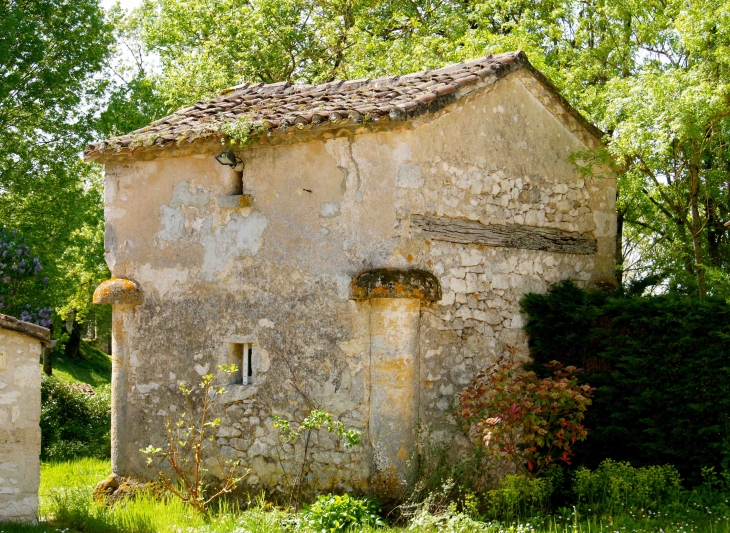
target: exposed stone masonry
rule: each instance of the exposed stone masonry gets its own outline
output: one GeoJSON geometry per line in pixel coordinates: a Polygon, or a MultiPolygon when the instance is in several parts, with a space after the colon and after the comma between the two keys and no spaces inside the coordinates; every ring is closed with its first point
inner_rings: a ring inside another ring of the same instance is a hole
{"type": "Polygon", "coordinates": [[[248,471],[245,490],[283,492],[301,467],[303,445],[281,444],[270,414],[300,421],[313,406],[332,413],[348,427],[362,431],[362,445],[347,451],[333,434],[313,434],[305,476],[306,488],[319,491],[389,492],[405,476],[411,437],[405,434],[399,447],[383,447],[382,427],[412,424],[415,414],[434,440],[458,445],[463,440],[449,412],[457,395],[486,364],[504,356],[522,360],[529,356],[518,302],[527,292],[544,292],[550,284],[569,278],[584,286],[612,279],[615,238],[615,178],[584,178],[567,159],[572,154],[598,145],[596,130],[586,127],[531,68],[515,68],[495,83],[477,82],[454,91],[449,105],[409,119],[332,127],[288,127],[236,153],[245,163],[242,185],[253,201],[244,207],[222,207],[218,201],[240,177],[213,159],[221,144],[188,143],[199,152],[179,157],[182,145],[106,158],[106,258],[114,276],[135,281],[145,296],[140,305],[117,304],[114,308],[114,397],[113,466],[118,475],[150,476],[138,448],[159,441],[162,418],[179,414],[178,381],[192,383],[228,360],[232,344],[252,347],[253,374],[249,385],[227,386],[218,441],[225,459],[241,459],[248,471]],[[418,217],[472,222],[475,227],[512,226],[553,235],[580,234],[596,245],[589,253],[564,253],[565,249],[530,250],[439,240],[419,229],[418,217]],[[385,395],[391,375],[401,398],[390,402],[385,395]],[[396,410],[378,418],[372,407],[392,404],[396,410]],[[426,272],[427,285],[408,279],[408,272],[426,272]],[[398,476],[382,476],[392,465],[398,476]]]}

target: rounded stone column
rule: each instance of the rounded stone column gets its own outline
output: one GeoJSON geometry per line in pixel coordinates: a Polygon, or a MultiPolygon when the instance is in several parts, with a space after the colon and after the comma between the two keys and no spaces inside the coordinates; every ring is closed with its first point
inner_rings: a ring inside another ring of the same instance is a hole
{"type": "Polygon", "coordinates": [[[127,464],[128,458],[124,450],[120,450],[118,435],[123,432],[127,422],[125,398],[128,385],[129,361],[126,321],[133,311],[133,306],[143,303],[143,295],[137,283],[128,279],[112,278],[99,285],[94,292],[93,299],[94,304],[112,304],[112,388],[111,409],[112,413],[111,434],[111,446],[112,472],[117,474],[124,475],[128,472],[127,464]]]}
{"type": "Polygon", "coordinates": [[[370,387],[369,438],[373,451],[373,462],[376,470],[373,480],[373,487],[382,498],[398,497],[411,481],[413,471],[412,456],[415,449],[419,407],[419,336],[421,300],[436,301],[442,297],[438,281],[432,274],[419,270],[376,269],[359,274],[352,283],[353,297],[360,300],[370,299],[370,387]]]}

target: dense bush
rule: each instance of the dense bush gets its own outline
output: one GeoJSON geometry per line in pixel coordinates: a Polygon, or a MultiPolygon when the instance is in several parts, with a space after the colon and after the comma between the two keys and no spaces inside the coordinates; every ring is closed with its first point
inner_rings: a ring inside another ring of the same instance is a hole
{"type": "Polygon", "coordinates": [[[591,430],[586,441],[575,446],[576,462],[594,469],[605,458],[629,462],[635,466],[672,464],[693,483],[697,483],[703,466],[725,470],[730,466],[730,306],[725,301],[711,298],[700,300],[674,295],[635,297],[586,291],[564,281],[545,295],[529,294],[520,303],[529,317],[526,327],[537,373],[543,371],[542,364],[555,360],[584,369],[581,379],[588,381],[596,390],[584,424],[591,430]]]}
{"type": "Polygon", "coordinates": [[[111,392],[108,384],[97,387],[93,396],[53,377],[43,376],[41,391],[42,404],[40,421],[42,445],[41,456],[43,460],[63,460],[76,457],[110,458],[111,450],[110,434],[111,420],[111,392]]]}
{"type": "Polygon", "coordinates": [[[523,370],[519,364],[502,361],[477,374],[471,386],[459,394],[456,415],[463,421],[469,435],[477,446],[483,447],[492,461],[499,463],[506,460],[512,463],[517,472],[537,474],[558,460],[569,464],[573,454],[572,447],[576,442],[585,440],[587,432],[582,423],[587,408],[590,404],[591,388],[587,385],[578,385],[575,367],[564,367],[555,361],[548,365],[554,375],[540,379],[535,372],[523,370]]]}
{"type": "Polygon", "coordinates": [[[346,531],[355,526],[380,526],[385,524],[379,516],[380,510],[380,502],[371,498],[358,498],[345,494],[341,495],[322,495],[311,505],[305,507],[298,522],[298,526],[321,532],[335,532],[346,531]]]}

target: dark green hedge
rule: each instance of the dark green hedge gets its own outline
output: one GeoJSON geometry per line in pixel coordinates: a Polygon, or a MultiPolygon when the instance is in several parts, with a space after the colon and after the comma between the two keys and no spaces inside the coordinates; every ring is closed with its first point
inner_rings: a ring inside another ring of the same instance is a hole
{"type": "Polygon", "coordinates": [[[591,430],[588,439],[576,446],[576,463],[595,468],[605,458],[629,461],[635,466],[673,463],[687,480],[696,481],[702,467],[714,466],[717,470],[730,468],[730,306],[724,300],[711,298],[700,300],[682,296],[626,297],[582,290],[569,282],[554,286],[547,295],[528,294],[520,304],[529,317],[526,327],[534,360],[533,369],[540,371],[544,363],[555,360],[585,369],[581,378],[596,388],[593,404],[587,413],[586,426],[591,430]]]}

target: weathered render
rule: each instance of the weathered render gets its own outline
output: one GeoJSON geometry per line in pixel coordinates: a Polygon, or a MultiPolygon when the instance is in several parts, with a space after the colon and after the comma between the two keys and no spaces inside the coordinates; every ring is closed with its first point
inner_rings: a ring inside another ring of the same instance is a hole
{"type": "Polygon", "coordinates": [[[384,496],[401,490],[411,471],[418,422],[427,427],[432,440],[458,443],[460,437],[449,414],[456,396],[489,361],[501,356],[526,359],[528,352],[518,302],[526,292],[544,292],[551,283],[570,278],[583,285],[613,281],[615,234],[615,179],[582,177],[567,157],[600,145],[600,133],[577,114],[521,54],[505,54],[418,75],[300,89],[296,86],[246,86],[211,102],[196,105],[129,136],[89,146],[87,156],[106,163],[106,257],[113,276],[131,283],[99,288],[98,302],[113,303],[113,468],[116,474],[149,477],[140,448],[161,441],[162,420],[179,412],[178,382],[192,382],[226,362],[251,360],[251,374],[228,386],[218,442],[225,457],[242,459],[249,471],[245,486],[253,490],[282,488],[298,470],[303,449],[281,444],[270,413],[300,421],[314,406],[332,413],[347,426],[362,431],[362,445],[347,450],[330,433],[312,436],[306,479],[311,490],[375,491],[384,496]],[[229,146],[214,127],[217,112],[245,107],[247,120],[265,119],[260,137],[235,152],[245,165],[242,175],[217,163],[213,156],[229,146]]]}
{"type": "Polygon", "coordinates": [[[50,333],[48,329],[0,314],[0,521],[33,522],[37,520],[38,508],[38,493],[40,478],[40,447],[41,373],[39,362],[42,346],[50,342],[50,333]]]}

